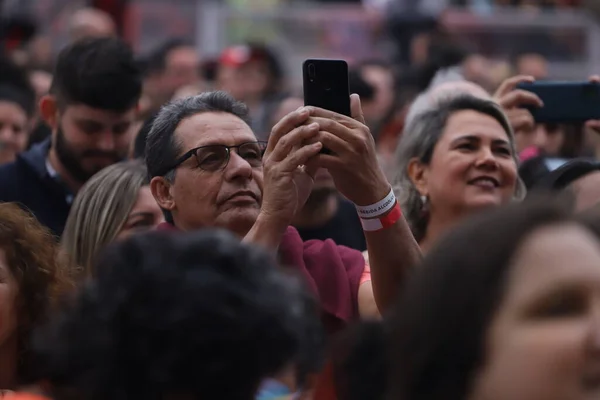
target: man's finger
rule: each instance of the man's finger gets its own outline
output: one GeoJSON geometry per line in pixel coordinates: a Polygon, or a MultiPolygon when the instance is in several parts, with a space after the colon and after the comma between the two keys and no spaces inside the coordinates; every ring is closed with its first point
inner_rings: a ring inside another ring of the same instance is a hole
{"type": "Polygon", "coordinates": [[[336,135],[327,131],[320,131],[317,136],[318,141],[322,143],[324,148],[331,150],[334,154],[338,155],[342,155],[348,153],[351,149],[349,143],[336,135]]]}
{"type": "Polygon", "coordinates": [[[352,129],[335,120],[321,117],[310,117],[308,121],[310,123],[318,123],[320,131],[324,131],[329,132],[337,136],[346,141],[351,141],[356,140],[355,134],[352,129]]]}
{"type": "Polygon", "coordinates": [[[313,180],[315,177],[317,172],[320,168],[319,161],[319,154],[317,154],[309,159],[305,164],[305,171],[313,180]]]}
{"type": "Polygon", "coordinates": [[[521,83],[531,83],[535,81],[535,79],[533,76],[523,75],[519,75],[507,79],[502,83],[493,96],[496,100],[504,96],[515,89],[516,89],[517,85],[521,83]]]}
{"type": "Polygon", "coordinates": [[[593,83],[600,83],[600,76],[598,75],[593,75],[589,77],[589,81],[593,83]]]}
{"type": "Polygon", "coordinates": [[[355,128],[363,124],[349,116],[344,115],[336,113],[332,111],[316,107],[310,106],[308,107],[311,117],[318,117],[328,119],[339,122],[345,126],[352,128],[355,128]]]}
{"type": "Polygon", "coordinates": [[[300,147],[304,142],[309,140],[318,134],[319,130],[319,125],[315,123],[306,125],[295,128],[277,142],[272,151],[266,150],[267,157],[277,162],[285,159],[287,155],[293,151],[294,147],[300,147]]]}
{"type": "Polygon", "coordinates": [[[306,165],[311,158],[317,155],[321,151],[323,147],[322,143],[319,142],[304,146],[303,146],[295,151],[288,154],[286,158],[279,163],[280,170],[287,172],[291,172],[295,171],[298,167],[302,165],[306,165]]]}
{"type": "Polygon", "coordinates": [[[590,121],[586,121],[585,125],[586,127],[598,132],[600,132],[600,120],[588,120],[590,121]]]}
{"type": "Polygon", "coordinates": [[[357,94],[353,94],[350,96],[351,110],[351,114],[352,118],[356,120],[362,124],[366,124],[365,121],[364,115],[362,110],[360,96],[357,94]]]}
{"type": "Polygon", "coordinates": [[[309,115],[309,109],[305,107],[302,107],[297,110],[287,115],[278,122],[273,128],[269,137],[267,148],[267,151],[273,151],[276,145],[282,137],[286,135],[290,132],[297,127],[301,125],[308,119],[309,115]]]}

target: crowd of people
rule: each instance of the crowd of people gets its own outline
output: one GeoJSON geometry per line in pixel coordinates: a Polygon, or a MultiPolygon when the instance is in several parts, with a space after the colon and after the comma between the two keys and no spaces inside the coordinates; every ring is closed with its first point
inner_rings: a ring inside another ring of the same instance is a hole
{"type": "MultiPolygon", "coordinates": [[[[191,41],[171,38],[150,54],[137,54],[118,36],[108,16],[92,9],[81,10],[70,41],[46,70],[37,62],[31,46],[7,49],[0,57],[0,397],[16,400],[173,399],[305,400],[364,399],[583,400],[600,398],[600,122],[593,120],[575,124],[539,124],[527,108],[545,106],[536,95],[518,88],[519,83],[552,78],[541,54],[522,54],[500,73],[491,59],[461,51],[439,30],[414,39],[411,65],[399,67],[388,60],[365,60],[350,66],[351,117],[305,104],[297,89],[286,86],[285,72],[277,55],[265,44],[247,43],[225,49],[217,60],[205,60],[191,41]]],[[[580,79],[600,83],[598,75],[580,79]]]]}

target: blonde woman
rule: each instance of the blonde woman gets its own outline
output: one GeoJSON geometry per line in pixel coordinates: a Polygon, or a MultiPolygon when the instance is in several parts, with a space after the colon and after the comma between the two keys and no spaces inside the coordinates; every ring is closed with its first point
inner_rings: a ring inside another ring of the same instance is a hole
{"type": "Polygon", "coordinates": [[[78,193],[70,212],[62,238],[61,247],[62,257],[72,272],[77,277],[93,275],[91,268],[94,257],[100,249],[112,241],[130,236],[135,233],[150,230],[165,220],[151,193],[148,185],[146,168],[140,160],[118,163],[102,170],[89,180],[78,193]]]}

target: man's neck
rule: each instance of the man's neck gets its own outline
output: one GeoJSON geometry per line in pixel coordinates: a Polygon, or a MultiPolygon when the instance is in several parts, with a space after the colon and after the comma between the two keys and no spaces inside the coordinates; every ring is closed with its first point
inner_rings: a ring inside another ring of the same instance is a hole
{"type": "Polygon", "coordinates": [[[56,172],[62,181],[72,193],[77,193],[84,183],[78,181],[72,177],[60,161],[54,147],[51,146],[49,151],[48,158],[49,163],[56,172]]]}
{"type": "Polygon", "coordinates": [[[9,338],[6,342],[0,345],[0,390],[7,390],[14,389],[17,383],[18,350],[18,342],[15,334],[13,338],[9,338]]]}
{"type": "Polygon", "coordinates": [[[293,218],[292,225],[297,228],[311,229],[322,227],[334,217],[338,210],[339,206],[339,198],[334,192],[324,201],[314,202],[314,203],[309,200],[299,213],[293,218]]]}

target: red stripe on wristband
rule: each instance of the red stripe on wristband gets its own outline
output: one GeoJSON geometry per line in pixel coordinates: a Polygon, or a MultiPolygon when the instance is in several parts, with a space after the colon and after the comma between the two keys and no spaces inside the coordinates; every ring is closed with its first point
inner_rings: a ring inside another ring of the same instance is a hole
{"type": "Polygon", "coordinates": [[[361,223],[364,231],[370,232],[379,231],[390,227],[394,225],[402,216],[401,208],[396,200],[396,202],[391,212],[384,216],[379,218],[369,219],[365,219],[361,218],[361,223]]]}

